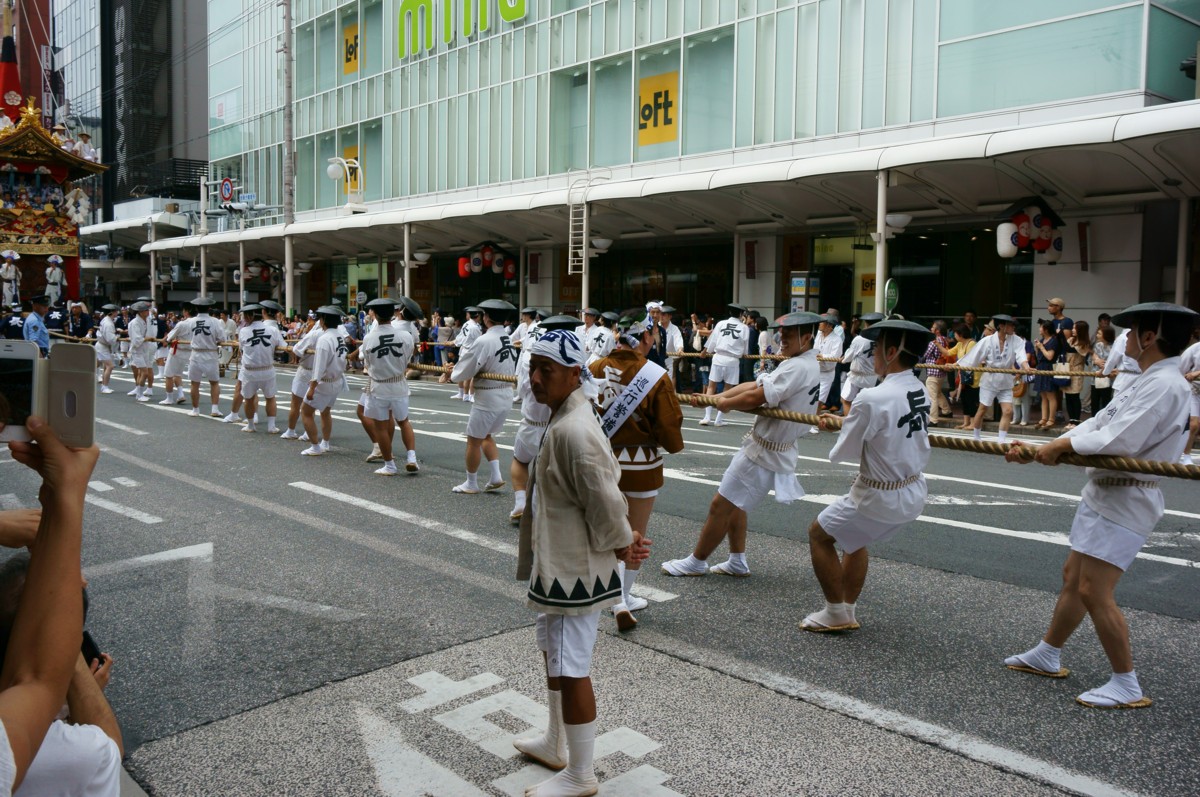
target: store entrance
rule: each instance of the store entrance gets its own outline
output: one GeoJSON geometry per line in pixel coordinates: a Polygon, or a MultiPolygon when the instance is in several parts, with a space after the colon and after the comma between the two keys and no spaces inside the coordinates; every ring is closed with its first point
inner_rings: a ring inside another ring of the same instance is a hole
{"type": "Polygon", "coordinates": [[[855,313],[854,292],[854,267],[851,263],[842,265],[817,266],[813,273],[820,277],[818,307],[813,310],[822,314],[829,308],[838,308],[843,317],[848,318],[855,313]]]}

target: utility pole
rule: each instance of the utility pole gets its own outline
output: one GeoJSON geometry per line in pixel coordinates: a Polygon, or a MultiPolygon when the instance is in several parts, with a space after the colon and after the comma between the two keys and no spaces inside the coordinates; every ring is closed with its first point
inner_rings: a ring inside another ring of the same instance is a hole
{"type": "MultiPolygon", "coordinates": [[[[292,40],[292,0],[281,0],[280,4],[283,8],[283,41],[280,50],[283,56],[284,91],[283,114],[284,139],[283,144],[283,207],[285,228],[295,223],[295,156],[293,114],[293,63],[292,40]]],[[[295,267],[292,235],[284,235],[285,304],[289,317],[295,314],[295,267]]]]}

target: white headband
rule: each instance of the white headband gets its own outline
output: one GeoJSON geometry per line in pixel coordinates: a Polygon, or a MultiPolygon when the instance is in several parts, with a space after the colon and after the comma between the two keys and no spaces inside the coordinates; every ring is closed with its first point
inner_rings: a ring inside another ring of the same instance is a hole
{"type": "Polygon", "coordinates": [[[598,395],[598,387],[591,373],[585,365],[587,357],[580,339],[572,330],[550,330],[540,335],[529,349],[531,356],[544,356],[564,366],[581,368],[581,386],[587,399],[592,400],[598,395]]]}

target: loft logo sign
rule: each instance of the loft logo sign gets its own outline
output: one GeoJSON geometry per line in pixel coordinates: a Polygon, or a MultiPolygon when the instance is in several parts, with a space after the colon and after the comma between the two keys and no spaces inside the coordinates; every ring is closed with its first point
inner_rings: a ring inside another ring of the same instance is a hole
{"type": "Polygon", "coordinates": [[[459,20],[457,34],[466,37],[489,29],[490,22],[489,15],[493,1],[497,4],[499,16],[504,22],[513,23],[525,18],[528,0],[444,0],[435,4],[434,0],[400,0],[398,20],[398,56],[402,58],[435,49],[435,8],[439,12],[442,41],[446,44],[453,43],[455,36],[455,18],[459,20]]]}
{"type": "Polygon", "coordinates": [[[637,114],[638,126],[638,146],[644,146],[674,141],[678,140],[678,120],[679,116],[678,99],[679,72],[674,71],[643,78],[639,81],[639,90],[637,114]]]}

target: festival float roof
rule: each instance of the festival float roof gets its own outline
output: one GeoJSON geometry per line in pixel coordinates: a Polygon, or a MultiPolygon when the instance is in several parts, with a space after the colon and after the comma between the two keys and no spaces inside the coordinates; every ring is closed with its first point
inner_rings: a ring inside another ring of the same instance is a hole
{"type": "Polygon", "coordinates": [[[33,172],[40,166],[45,166],[55,181],[73,180],[101,173],[107,170],[107,166],[82,158],[62,148],[64,140],[41,125],[41,110],[35,107],[33,98],[29,98],[26,105],[22,106],[18,123],[0,130],[0,164],[11,163],[22,172],[33,172]]]}

